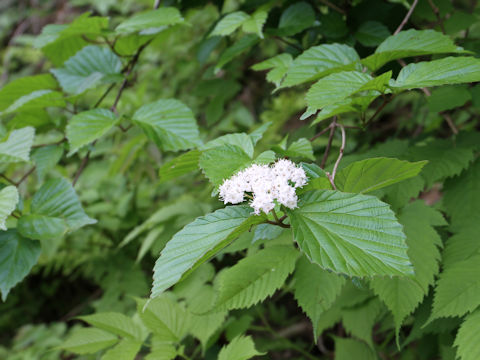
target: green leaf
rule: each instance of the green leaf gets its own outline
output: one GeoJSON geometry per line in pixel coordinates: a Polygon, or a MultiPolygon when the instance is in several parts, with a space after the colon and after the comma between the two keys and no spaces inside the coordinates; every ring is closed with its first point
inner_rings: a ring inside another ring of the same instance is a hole
{"type": "Polygon", "coordinates": [[[2,296],[2,300],[5,301],[10,290],[18,283],[27,276],[31,269],[36,263],[40,254],[40,244],[36,241],[24,238],[15,230],[10,229],[4,232],[0,232],[0,291],[2,296]]]}
{"type": "Polygon", "coordinates": [[[166,182],[199,169],[199,159],[202,152],[195,150],[191,150],[163,164],[159,171],[160,181],[161,183],[166,182]]]}
{"type": "Polygon", "coordinates": [[[237,146],[243,150],[250,158],[253,158],[254,152],[254,146],[252,137],[244,133],[232,133],[234,134],[229,134],[221,136],[215,139],[210,141],[204,145],[199,149],[203,150],[207,150],[212,149],[219,146],[226,145],[233,145],[237,146]]]}
{"type": "Polygon", "coordinates": [[[251,164],[252,160],[241,148],[235,145],[223,145],[203,152],[200,157],[199,164],[207,178],[216,186],[220,185],[224,180],[230,178],[235,173],[247,167],[251,164]]]}
{"type": "Polygon", "coordinates": [[[452,264],[444,269],[440,276],[435,289],[435,295],[432,313],[429,321],[442,317],[446,317],[461,316],[474,310],[480,305],[480,267],[478,266],[480,259],[480,253],[467,259],[452,264]]]}
{"type": "Polygon", "coordinates": [[[288,87],[306,82],[313,81],[335,72],[341,71],[358,69],[360,58],[354,49],[346,45],[340,44],[325,44],[310,48],[297,57],[293,62],[288,70],[284,81],[281,87],[288,87]]]}
{"type": "Polygon", "coordinates": [[[345,192],[360,193],[367,193],[416,176],[427,162],[423,161],[413,163],[392,158],[371,158],[351,164],[337,173],[335,180],[338,189],[345,192]]]}
{"type": "Polygon", "coordinates": [[[249,307],[270,296],[279,288],[283,285],[287,277],[294,269],[297,258],[299,254],[297,250],[290,246],[271,246],[262,250],[239,261],[237,264],[221,273],[216,283],[217,296],[214,305],[214,310],[229,310],[249,307]]]}
{"type": "Polygon", "coordinates": [[[220,209],[210,214],[200,217],[186,226],[179,232],[167,243],[155,265],[154,269],[153,284],[151,297],[155,298],[168,288],[180,280],[186,272],[202,263],[228,244],[253,225],[263,221],[263,217],[259,216],[251,216],[251,208],[247,206],[230,206],[223,209],[220,209]]]}
{"type": "Polygon", "coordinates": [[[85,47],[79,51],[72,57],[67,60],[62,68],[51,69],[51,71],[56,77],[64,91],[73,95],[78,95],[89,89],[96,87],[101,84],[114,82],[123,78],[120,75],[122,64],[119,58],[108,48],[92,45],[85,47]]]}
{"type": "Polygon", "coordinates": [[[471,100],[471,94],[465,86],[444,86],[446,87],[437,88],[432,91],[431,96],[427,97],[427,101],[428,105],[430,111],[435,112],[440,112],[453,109],[462,106],[470,100],[471,100]]]}
{"type": "Polygon", "coordinates": [[[47,181],[33,196],[30,208],[31,214],[22,217],[18,225],[19,232],[25,236],[29,236],[35,239],[45,240],[51,237],[60,237],[67,231],[73,231],[83,226],[96,223],[96,220],[92,219],[86,215],[76,194],[71,184],[64,177],[47,181]]]}
{"type": "Polygon", "coordinates": [[[13,112],[29,110],[54,106],[64,107],[65,103],[61,93],[54,91],[58,86],[55,80],[50,74],[43,74],[41,75],[29,76],[18,78],[4,86],[0,91],[0,114],[7,114],[13,112]]]}
{"type": "Polygon", "coordinates": [[[455,263],[469,258],[480,253],[480,241],[478,241],[478,235],[480,232],[480,225],[478,221],[472,221],[472,223],[461,227],[458,233],[448,238],[442,257],[442,264],[447,268],[455,263]]]}
{"type": "Polygon", "coordinates": [[[48,171],[54,168],[58,163],[63,155],[63,147],[52,145],[43,147],[39,148],[34,151],[31,157],[34,163],[35,163],[37,175],[39,182],[42,182],[44,178],[48,171]]]}
{"type": "Polygon", "coordinates": [[[356,360],[377,360],[377,357],[373,350],[366,344],[363,342],[355,339],[347,338],[339,338],[335,337],[335,360],[351,360],[353,355],[356,360]]]}
{"type": "Polygon", "coordinates": [[[151,35],[159,32],[172,25],[174,25],[185,22],[179,11],[173,7],[161,7],[161,8],[136,14],[118,25],[115,30],[118,34],[126,34],[134,32],[140,32],[140,34],[151,35]]]}
{"type": "Polygon", "coordinates": [[[149,301],[148,302],[142,299],[137,299],[137,311],[141,319],[145,326],[164,342],[179,342],[186,334],[191,327],[191,320],[189,315],[183,307],[173,299],[165,294],[149,301]]]}
{"type": "Polygon", "coordinates": [[[448,57],[443,59],[426,62],[413,63],[408,65],[401,70],[395,82],[390,85],[396,91],[400,91],[408,89],[428,87],[452,84],[467,83],[480,81],[480,59],[472,57],[448,57]]]}
{"type": "Polygon", "coordinates": [[[291,157],[296,158],[294,157],[305,158],[311,160],[316,160],[313,153],[313,149],[310,141],[304,138],[300,138],[292,143],[287,149],[287,150],[282,152],[283,156],[291,157]]]}
{"type": "Polygon", "coordinates": [[[455,340],[454,346],[458,348],[457,353],[459,357],[463,360],[475,360],[480,358],[480,348],[478,345],[480,342],[480,310],[476,310],[476,311],[465,317],[465,320],[460,327],[457,333],[455,340]]]}
{"type": "Polygon", "coordinates": [[[243,11],[237,11],[232,13],[228,14],[224,17],[217,23],[212,31],[209,36],[226,36],[231,34],[241,26],[246,21],[251,17],[243,11]]]}
{"type": "Polygon", "coordinates": [[[432,30],[417,30],[411,29],[406,31],[402,31],[395,35],[390,36],[377,47],[374,54],[362,60],[361,62],[373,71],[378,69],[388,62],[397,59],[409,57],[433,54],[452,53],[459,53],[464,52],[463,48],[456,46],[453,42],[450,37],[432,30]]]}
{"type": "Polygon", "coordinates": [[[98,139],[103,136],[117,123],[118,119],[116,115],[112,111],[105,109],[94,109],[75,114],[70,120],[66,128],[66,136],[70,145],[70,151],[67,156],[70,156],[75,153],[84,146],[98,139]]]}
{"type": "Polygon", "coordinates": [[[65,340],[61,346],[61,348],[77,354],[92,354],[113,345],[118,341],[117,337],[105,331],[94,328],[75,328],[72,332],[70,336],[65,340]]]}
{"type": "Polygon", "coordinates": [[[438,248],[442,243],[441,238],[432,226],[447,225],[440,212],[429,207],[419,200],[406,206],[399,215],[399,221],[403,225],[407,237],[408,255],[412,262],[416,275],[412,278],[403,277],[389,278],[375,278],[371,280],[371,286],[374,292],[385,304],[393,314],[397,334],[405,318],[413,312],[427,294],[439,269],[440,252],[438,248]]]}
{"type": "Polygon", "coordinates": [[[6,220],[10,214],[14,211],[19,200],[19,196],[17,188],[14,186],[8,186],[0,190],[0,230],[7,230],[6,224],[6,220]]]}
{"type": "Polygon", "coordinates": [[[382,305],[378,298],[373,298],[362,304],[353,308],[348,308],[342,309],[342,324],[345,328],[346,332],[364,341],[374,350],[374,347],[372,337],[372,330],[378,317],[382,311],[382,305]]]}
{"type": "Polygon", "coordinates": [[[279,87],[284,77],[292,63],[293,59],[291,55],[287,53],[283,53],[275,56],[262,62],[255,64],[252,68],[253,70],[258,71],[271,69],[267,74],[266,79],[270,82],[274,83],[276,87],[279,87]]]}
{"type": "Polygon", "coordinates": [[[140,342],[128,339],[123,339],[117,344],[112,348],[107,351],[102,357],[102,360],[132,360],[136,359],[136,355],[140,350],[143,342],[140,342]]]}
{"type": "Polygon", "coordinates": [[[343,193],[338,191],[322,190],[316,190],[301,195],[298,209],[287,211],[290,219],[295,239],[301,249],[311,261],[326,269],[353,276],[396,275],[404,276],[412,274],[412,267],[408,257],[404,234],[400,225],[388,205],[372,196],[343,193]]]}
{"type": "Polygon", "coordinates": [[[324,312],[330,308],[339,294],[345,282],[344,278],[336,274],[324,270],[317,265],[310,262],[304,255],[298,262],[293,276],[294,284],[294,296],[298,304],[305,313],[315,325],[324,312]]]}
{"type": "Polygon", "coordinates": [[[0,163],[14,163],[18,162],[29,161],[30,156],[30,152],[33,142],[35,133],[35,129],[32,127],[26,127],[16,130],[12,130],[6,140],[0,143],[0,163]]]}
{"type": "Polygon", "coordinates": [[[243,37],[239,40],[235,42],[232,46],[228,48],[221,54],[219,59],[215,67],[215,73],[217,73],[227,64],[242,53],[249,49],[258,43],[260,39],[257,35],[250,34],[252,35],[247,35],[243,37]]]}
{"type": "Polygon", "coordinates": [[[306,97],[308,108],[311,110],[321,109],[329,105],[335,104],[359,91],[367,83],[373,78],[368,74],[355,71],[349,71],[347,72],[341,72],[332,74],[316,82],[308,91],[306,97]]]}
{"type": "Polygon", "coordinates": [[[113,334],[130,339],[142,341],[144,336],[142,329],[129,317],[123,314],[114,312],[107,312],[103,313],[97,313],[90,315],[77,317],[80,319],[95,327],[113,334]]]}
{"type": "Polygon", "coordinates": [[[286,9],[283,12],[280,18],[278,27],[280,31],[280,36],[291,36],[296,34],[310,27],[314,24],[315,18],[315,14],[313,9],[311,5],[307,3],[302,1],[303,2],[298,2],[291,5],[286,9]]]}
{"type": "Polygon", "coordinates": [[[152,103],[141,106],[133,115],[133,121],[139,125],[150,139],[163,151],[174,151],[190,149],[200,145],[199,130],[192,111],[180,101],[173,99],[163,99],[152,103]]]}
{"type": "Polygon", "coordinates": [[[146,355],[144,359],[147,360],[173,360],[175,359],[177,355],[177,351],[174,344],[166,343],[159,343],[161,344],[155,346],[155,348],[152,347],[152,351],[148,354],[146,355]]]}
{"type": "Polygon", "coordinates": [[[246,360],[258,355],[263,355],[255,349],[255,345],[252,338],[249,336],[238,336],[232,340],[229,344],[223,347],[220,351],[218,356],[218,360],[246,360]]]}
{"type": "Polygon", "coordinates": [[[254,236],[252,240],[252,244],[260,240],[270,240],[278,238],[282,233],[285,229],[282,228],[278,226],[269,224],[259,224],[255,229],[254,236]]]}
{"type": "Polygon", "coordinates": [[[383,24],[376,21],[367,21],[360,26],[355,34],[355,38],[364,46],[373,47],[377,46],[388,37],[391,35],[389,29],[383,24]]]}
{"type": "Polygon", "coordinates": [[[253,33],[257,34],[258,37],[262,39],[264,38],[263,33],[263,27],[266,21],[268,16],[267,12],[260,9],[257,9],[250,17],[250,18],[245,21],[242,26],[242,30],[247,33],[253,33]]]}

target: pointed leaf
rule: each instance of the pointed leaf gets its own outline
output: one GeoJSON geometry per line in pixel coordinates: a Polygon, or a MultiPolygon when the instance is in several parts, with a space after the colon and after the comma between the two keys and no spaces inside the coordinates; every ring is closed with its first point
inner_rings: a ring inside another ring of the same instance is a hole
{"type": "Polygon", "coordinates": [[[335,338],[335,360],[351,360],[353,354],[356,360],[377,360],[377,357],[374,351],[368,347],[368,345],[361,341],[355,339],[347,338],[335,338]]]}
{"type": "Polygon", "coordinates": [[[113,334],[123,337],[134,340],[135,339],[142,341],[143,339],[143,332],[141,328],[129,317],[121,313],[109,312],[103,313],[97,313],[90,315],[77,317],[95,327],[106,331],[113,334]]]}
{"type": "Polygon", "coordinates": [[[228,14],[224,17],[217,23],[212,31],[209,36],[217,36],[215,35],[224,36],[229,35],[239,28],[246,21],[251,17],[243,11],[237,11],[232,13],[228,14]]]}
{"type": "Polygon", "coordinates": [[[199,130],[192,111],[180,101],[173,99],[163,99],[152,103],[144,105],[137,110],[133,116],[133,121],[139,125],[150,139],[161,149],[165,151],[171,151],[186,150],[200,145],[199,130]]]}
{"type": "Polygon", "coordinates": [[[247,33],[253,33],[257,34],[259,38],[263,39],[264,38],[263,33],[263,27],[266,21],[268,16],[267,12],[260,9],[256,11],[250,16],[250,18],[245,21],[242,26],[242,30],[247,33]]]}
{"type": "Polygon", "coordinates": [[[257,35],[250,34],[243,37],[239,40],[235,42],[232,46],[228,48],[221,54],[219,59],[214,70],[216,74],[227,64],[242,53],[246,51],[258,43],[260,39],[257,35]]]}
{"type": "Polygon", "coordinates": [[[18,189],[14,186],[8,186],[0,190],[0,230],[7,230],[5,222],[9,215],[14,211],[19,200],[18,189]]]}
{"type": "Polygon", "coordinates": [[[238,336],[220,350],[218,357],[218,360],[246,360],[258,355],[263,355],[259,352],[255,349],[255,344],[250,336],[238,336]]]}
{"type": "Polygon", "coordinates": [[[102,360],[134,360],[142,345],[142,342],[132,340],[128,339],[123,339],[117,344],[112,348],[107,351],[102,357],[102,360]]]}
{"type": "Polygon", "coordinates": [[[0,163],[7,163],[11,162],[13,163],[25,161],[29,161],[30,153],[31,148],[33,143],[35,133],[35,129],[32,127],[25,127],[20,129],[11,131],[9,135],[7,140],[0,143],[0,163]]]}
{"type": "Polygon", "coordinates": [[[400,225],[388,205],[372,196],[343,193],[338,191],[322,190],[315,190],[302,195],[297,209],[287,211],[290,219],[295,239],[301,249],[311,261],[319,265],[323,268],[353,276],[396,275],[412,275],[412,267],[408,257],[404,234],[400,225]]]}
{"type": "Polygon", "coordinates": [[[180,280],[183,275],[188,271],[206,260],[232,241],[242,233],[247,230],[253,225],[263,221],[263,217],[259,216],[251,216],[251,208],[244,206],[230,206],[223,209],[219,209],[213,213],[198,218],[193,222],[187,225],[170,240],[162,251],[162,252],[154,267],[154,279],[151,297],[155,298],[168,288],[180,280]]]}
{"type": "Polygon", "coordinates": [[[386,26],[379,22],[375,21],[367,21],[360,26],[355,34],[355,38],[364,46],[373,47],[377,46],[388,37],[392,34],[386,26]]]}
{"type": "Polygon", "coordinates": [[[195,150],[191,150],[163,164],[159,170],[160,182],[166,182],[197,170],[199,169],[199,159],[202,152],[195,150]]]}
{"type": "Polygon", "coordinates": [[[118,340],[116,336],[102,330],[94,328],[76,328],[71,334],[62,344],[61,348],[77,354],[92,354],[115,344],[118,340]]]}
{"type": "Polygon", "coordinates": [[[456,336],[454,346],[458,347],[457,353],[461,360],[475,360],[480,358],[480,346],[478,346],[480,343],[480,309],[474,312],[466,317],[465,320],[460,327],[456,336]]]}
{"type": "Polygon", "coordinates": [[[291,65],[293,61],[292,55],[285,53],[273,57],[262,62],[256,64],[251,68],[257,71],[271,69],[267,75],[267,81],[274,83],[276,87],[279,87],[284,77],[291,65]]]}
{"type": "Polygon", "coordinates": [[[116,27],[115,32],[122,34],[126,34],[134,32],[140,32],[140,34],[155,34],[172,25],[183,23],[184,20],[179,11],[173,7],[161,7],[161,8],[136,14],[121,23],[116,27]]]}
{"type": "Polygon", "coordinates": [[[283,11],[279,21],[279,28],[281,36],[291,36],[296,34],[312,26],[315,20],[315,13],[311,5],[306,2],[301,1],[293,4],[283,11]]]}

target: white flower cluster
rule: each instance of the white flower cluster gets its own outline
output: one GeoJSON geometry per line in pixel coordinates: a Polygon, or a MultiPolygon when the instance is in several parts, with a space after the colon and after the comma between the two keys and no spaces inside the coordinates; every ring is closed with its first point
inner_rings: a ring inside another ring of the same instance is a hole
{"type": "Polygon", "coordinates": [[[229,179],[225,180],[219,189],[220,198],[226,203],[238,204],[244,201],[245,192],[253,194],[253,198],[249,205],[254,209],[254,213],[258,215],[262,211],[266,213],[270,212],[275,206],[275,200],[280,204],[292,209],[296,207],[298,198],[295,192],[296,188],[304,186],[307,182],[307,178],[305,172],[302,168],[296,167],[294,163],[285,159],[280,159],[271,166],[265,165],[253,165],[246,169],[237,173],[229,179]]]}

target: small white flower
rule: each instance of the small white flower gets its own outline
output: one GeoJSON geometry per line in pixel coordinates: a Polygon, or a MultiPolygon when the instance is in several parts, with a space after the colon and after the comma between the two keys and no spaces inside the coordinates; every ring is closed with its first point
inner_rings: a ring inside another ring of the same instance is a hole
{"type": "Polygon", "coordinates": [[[307,178],[304,170],[289,160],[281,159],[271,166],[255,164],[244,170],[239,172],[230,178],[225,180],[219,189],[219,194],[220,198],[225,204],[229,203],[236,204],[240,203],[244,201],[245,192],[251,193],[253,198],[249,205],[254,209],[254,213],[258,215],[262,211],[266,213],[270,212],[275,206],[275,201],[282,205],[292,209],[296,207],[298,199],[295,190],[296,188],[303,187],[307,182],[307,178]]]}

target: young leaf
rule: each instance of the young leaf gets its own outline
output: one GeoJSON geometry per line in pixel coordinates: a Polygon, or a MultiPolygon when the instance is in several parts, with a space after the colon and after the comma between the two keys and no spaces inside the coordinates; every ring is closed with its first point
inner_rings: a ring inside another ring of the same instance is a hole
{"type": "Polygon", "coordinates": [[[218,357],[218,360],[246,360],[258,355],[263,355],[259,352],[255,349],[255,344],[250,336],[238,336],[220,350],[218,357]]]}
{"type": "Polygon", "coordinates": [[[116,336],[102,330],[94,328],[76,328],[71,334],[62,344],[61,348],[80,355],[87,354],[92,354],[115,344],[118,340],[116,336]]]}
{"type": "Polygon", "coordinates": [[[175,179],[181,176],[197,170],[198,170],[199,166],[199,159],[202,152],[195,150],[191,150],[163,164],[159,170],[160,183],[166,182],[170,180],[175,179]]]}
{"type": "Polygon", "coordinates": [[[236,30],[246,21],[251,17],[243,11],[237,11],[232,13],[228,14],[219,21],[216,25],[212,31],[209,36],[224,36],[232,34],[236,30]]]}
{"type": "Polygon", "coordinates": [[[161,8],[136,14],[118,25],[115,30],[118,34],[126,34],[136,32],[140,32],[140,34],[148,35],[155,34],[170,26],[185,22],[179,11],[173,7],[161,7],[161,8]]]}
{"type": "Polygon", "coordinates": [[[313,324],[316,324],[323,313],[331,307],[336,298],[339,294],[345,282],[344,278],[336,274],[324,270],[317,265],[310,262],[306,257],[302,256],[297,265],[293,276],[294,282],[294,296],[298,304],[311,320],[313,324]]]}
{"type": "Polygon", "coordinates": [[[338,189],[345,192],[360,193],[367,193],[393,184],[404,180],[416,176],[427,162],[423,161],[413,163],[392,158],[372,158],[360,161],[351,164],[338,172],[335,181],[338,189]]]}
{"type": "Polygon", "coordinates": [[[108,48],[92,45],[85,47],[79,51],[72,57],[67,60],[62,68],[51,69],[51,71],[57,79],[65,92],[74,95],[78,95],[89,89],[93,88],[101,84],[106,83],[114,82],[121,79],[120,73],[122,64],[119,58],[108,48]]]}
{"type": "Polygon", "coordinates": [[[139,125],[150,139],[163,151],[173,151],[186,150],[200,145],[199,130],[192,111],[180,101],[173,99],[163,99],[152,103],[141,106],[133,116],[133,121],[139,125]]]}
{"type": "Polygon", "coordinates": [[[0,163],[14,163],[18,162],[29,161],[30,153],[31,148],[33,143],[35,133],[35,129],[32,127],[25,127],[20,129],[12,131],[9,135],[7,140],[0,143],[0,163]]]}
{"type": "Polygon", "coordinates": [[[9,215],[14,211],[19,200],[18,189],[14,186],[8,186],[0,190],[0,230],[7,230],[5,222],[9,215]]]}
{"type": "Polygon", "coordinates": [[[118,120],[117,116],[112,111],[105,109],[94,109],[82,112],[75,115],[71,118],[66,128],[66,136],[70,145],[70,151],[67,156],[70,156],[75,153],[82,147],[98,139],[104,135],[115,125],[118,120]]]}
{"type": "Polygon", "coordinates": [[[300,138],[292,143],[286,150],[281,152],[282,155],[288,157],[294,157],[305,158],[313,161],[315,159],[311,142],[304,138],[300,138]]]}
{"type": "Polygon", "coordinates": [[[258,37],[262,39],[264,38],[263,33],[263,27],[266,21],[268,16],[267,12],[260,9],[257,9],[250,17],[250,18],[245,21],[242,25],[242,30],[247,33],[255,33],[258,37]]]}
{"type": "Polygon", "coordinates": [[[480,267],[478,266],[480,259],[480,253],[467,259],[455,263],[444,269],[442,273],[435,289],[435,295],[432,313],[429,321],[442,317],[461,316],[474,310],[480,305],[480,267]]]}
{"type": "Polygon", "coordinates": [[[396,275],[403,276],[413,274],[412,266],[407,255],[407,247],[402,229],[388,205],[372,196],[344,193],[337,191],[321,190],[304,193],[300,198],[298,209],[287,211],[290,219],[295,239],[301,249],[311,261],[326,269],[353,276],[396,275]]]}
{"type": "Polygon", "coordinates": [[[313,81],[335,72],[359,69],[358,67],[360,59],[358,55],[354,49],[346,45],[340,44],[325,44],[312,47],[297,57],[293,62],[288,70],[284,81],[281,87],[288,87],[310,81],[313,81]]]}
{"type": "Polygon", "coordinates": [[[373,71],[378,69],[388,62],[397,59],[422,55],[464,52],[462,48],[455,45],[449,36],[447,36],[433,30],[417,30],[411,29],[406,31],[402,31],[389,37],[379,45],[374,54],[362,60],[362,63],[373,71]]]}
{"type": "Polygon", "coordinates": [[[134,360],[142,345],[142,342],[137,341],[128,339],[123,339],[117,344],[112,348],[107,351],[102,357],[102,360],[134,360]]]}
{"type": "Polygon", "coordinates": [[[113,334],[130,339],[142,341],[144,337],[143,330],[129,317],[120,313],[110,312],[103,313],[97,313],[90,315],[77,317],[95,327],[113,334]]]}
{"type": "Polygon", "coordinates": [[[15,230],[9,230],[0,232],[0,290],[3,302],[5,301],[10,290],[28,274],[33,266],[36,264],[40,254],[40,244],[36,241],[24,238],[15,230]]]}
{"type": "Polygon", "coordinates": [[[271,246],[241,260],[237,264],[221,273],[217,282],[217,295],[214,305],[214,310],[228,310],[249,307],[263,300],[274,293],[277,289],[283,285],[287,277],[294,269],[296,260],[299,254],[297,250],[290,246],[271,246]]]}
{"type": "Polygon", "coordinates": [[[321,109],[329,105],[332,105],[338,103],[357,92],[367,83],[373,78],[370,75],[355,71],[345,71],[343,72],[335,73],[325,77],[315,83],[308,91],[306,97],[308,108],[312,110],[321,109]]]}
{"type": "Polygon", "coordinates": [[[263,221],[263,217],[259,216],[251,216],[251,208],[244,206],[230,206],[223,209],[219,209],[213,213],[198,218],[193,222],[187,225],[168,242],[157,261],[154,268],[153,284],[151,296],[153,298],[157,297],[165,290],[180,280],[186,272],[202,263],[221,249],[227,245],[243,232],[249,229],[252,225],[257,224],[263,221]]]}
{"type": "Polygon", "coordinates": [[[280,54],[264,61],[256,64],[252,68],[253,70],[258,71],[271,69],[267,74],[267,81],[274,83],[276,87],[279,87],[284,77],[292,63],[293,59],[291,55],[287,53],[283,53],[285,54],[280,54]]]}
{"type": "Polygon", "coordinates": [[[428,87],[444,85],[475,82],[480,81],[480,59],[472,57],[448,57],[443,59],[426,62],[413,63],[408,65],[401,70],[395,82],[390,85],[396,92],[408,89],[428,87]]]}
{"type": "Polygon", "coordinates": [[[464,321],[460,327],[456,336],[454,346],[458,347],[457,353],[459,357],[463,360],[475,360],[480,358],[480,348],[478,345],[480,342],[480,309],[479,309],[465,317],[464,321]]]}

